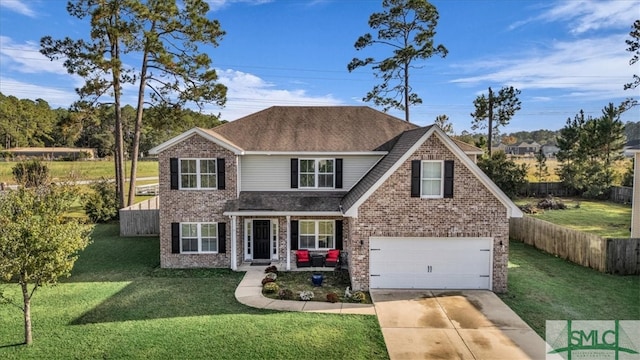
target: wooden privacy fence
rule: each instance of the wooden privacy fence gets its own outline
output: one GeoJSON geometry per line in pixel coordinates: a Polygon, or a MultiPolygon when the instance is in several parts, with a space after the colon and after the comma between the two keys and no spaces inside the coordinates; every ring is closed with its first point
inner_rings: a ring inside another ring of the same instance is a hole
{"type": "Polygon", "coordinates": [[[612,186],[611,189],[610,200],[617,203],[628,204],[632,204],[633,192],[633,187],[617,186],[612,186]]]}
{"type": "Polygon", "coordinates": [[[545,197],[549,195],[560,197],[566,197],[579,195],[576,191],[567,187],[561,182],[530,182],[525,185],[520,191],[520,195],[530,197],[545,197]]]}
{"type": "Polygon", "coordinates": [[[157,196],[147,200],[119,210],[120,226],[120,236],[136,236],[159,235],[159,197],[157,196]]]}
{"type": "Polygon", "coordinates": [[[526,216],[522,218],[510,218],[510,239],[523,242],[544,251],[583,266],[592,268],[601,272],[621,274],[640,274],[640,239],[606,239],[596,235],[574,230],[530,217],[526,216]]]}

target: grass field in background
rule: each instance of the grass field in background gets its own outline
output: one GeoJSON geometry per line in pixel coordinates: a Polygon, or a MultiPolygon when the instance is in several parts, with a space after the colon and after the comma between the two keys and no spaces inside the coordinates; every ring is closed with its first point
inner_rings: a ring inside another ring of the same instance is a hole
{"type": "MultiPolygon", "coordinates": [[[[279,312],[248,307],[237,302],[233,293],[245,273],[224,269],[197,269],[189,270],[159,269],[159,242],[157,237],[118,237],[118,224],[96,225],[92,243],[81,253],[70,278],[64,280],[58,285],[37,290],[32,302],[34,341],[31,346],[23,346],[22,312],[15,307],[0,303],[0,359],[287,359],[389,359],[376,316],[288,312],[279,312]]],[[[0,287],[18,298],[19,286],[0,283],[0,287]]]]}
{"type": "MultiPolygon", "coordinates": [[[[54,181],[77,180],[97,180],[103,178],[113,179],[115,176],[115,170],[113,161],[42,161],[47,166],[54,181]]],[[[137,177],[158,177],[158,163],[155,161],[144,161],[138,163],[137,177]]],[[[6,162],[0,160],[0,182],[11,184],[15,183],[12,173],[12,168],[18,163],[12,161],[6,162]]],[[[130,170],[131,163],[127,161],[126,166],[127,181],[130,170]]]]}
{"type": "MultiPolygon", "coordinates": [[[[572,229],[595,234],[603,237],[618,238],[630,237],[631,215],[631,205],[619,204],[607,201],[592,200],[579,198],[556,198],[561,200],[567,205],[567,209],[561,210],[546,210],[537,214],[527,215],[572,229]]],[[[521,205],[528,203],[536,203],[542,199],[516,199],[516,204],[521,205]]]]}
{"type": "Polygon", "coordinates": [[[508,293],[498,295],[511,308],[541,336],[545,338],[545,320],[612,320],[616,319],[633,320],[640,320],[640,308],[637,301],[640,297],[640,276],[621,276],[601,273],[592,269],[581,266],[543,252],[523,243],[511,241],[510,244],[508,272],[508,293]]]}
{"type": "MultiPolygon", "coordinates": [[[[546,164],[548,171],[548,176],[545,177],[543,181],[540,181],[536,173],[536,162],[535,157],[518,157],[513,159],[518,164],[527,164],[528,170],[526,180],[530,182],[560,182],[560,177],[556,173],[559,167],[559,162],[555,159],[547,159],[546,164]]],[[[627,158],[615,162],[613,167],[615,179],[620,182],[629,165],[632,161],[631,158],[627,158]]]]}

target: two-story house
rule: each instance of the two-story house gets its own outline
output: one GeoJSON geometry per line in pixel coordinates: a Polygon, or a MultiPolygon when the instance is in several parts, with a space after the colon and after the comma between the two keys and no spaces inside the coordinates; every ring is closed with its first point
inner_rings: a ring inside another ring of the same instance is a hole
{"type": "Polygon", "coordinates": [[[354,289],[385,288],[450,288],[507,290],[508,222],[510,217],[519,217],[523,214],[476,165],[474,160],[480,149],[452,140],[436,126],[420,127],[367,107],[331,107],[272,107],[212,129],[194,128],[152,149],[159,157],[161,266],[175,268],[200,267],[227,267],[235,270],[242,264],[266,259],[286,271],[295,268],[296,249],[306,249],[320,253],[339,248],[345,258],[354,289]]]}

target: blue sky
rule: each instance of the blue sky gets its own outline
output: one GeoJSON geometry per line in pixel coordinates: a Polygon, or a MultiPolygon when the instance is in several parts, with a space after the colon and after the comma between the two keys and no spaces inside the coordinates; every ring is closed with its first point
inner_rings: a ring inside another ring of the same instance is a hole
{"type": "MultiPolygon", "coordinates": [[[[496,0],[433,0],[440,14],[435,41],[447,47],[450,52],[446,58],[435,57],[422,62],[410,77],[412,85],[424,103],[411,109],[412,122],[427,126],[440,114],[448,115],[457,134],[470,129],[473,100],[490,86],[496,90],[504,86],[514,86],[521,90],[522,109],[502,132],[543,129],[558,130],[582,108],[588,115],[599,116],[602,108],[610,102],[618,104],[627,97],[639,97],[640,89],[623,91],[623,87],[639,69],[628,64],[631,54],[625,50],[633,20],[640,19],[640,0],[591,1],[585,0],[554,1],[496,0]]],[[[390,54],[387,47],[371,47],[359,52],[352,46],[359,36],[370,31],[367,23],[370,13],[382,11],[381,0],[210,0],[211,9],[208,16],[219,20],[226,33],[218,48],[206,47],[223,83],[229,87],[227,105],[222,108],[210,106],[204,112],[222,115],[223,119],[232,120],[274,105],[374,105],[362,102],[362,97],[377,83],[370,68],[360,68],[349,74],[346,66],[354,56],[381,58],[390,54]]],[[[51,62],[39,53],[39,41],[42,36],[84,38],[88,37],[88,24],[66,14],[66,0],[0,0],[0,92],[22,98],[43,98],[53,107],[66,107],[77,99],[74,89],[82,84],[82,79],[67,74],[60,62],[51,62]]],[[[623,121],[640,121],[640,113],[636,108],[624,114],[623,121]]],[[[125,103],[134,104],[134,91],[125,93],[125,103]]],[[[389,111],[393,116],[404,117],[400,111],[389,111]]],[[[136,58],[129,58],[129,65],[136,66],[136,58]]]]}

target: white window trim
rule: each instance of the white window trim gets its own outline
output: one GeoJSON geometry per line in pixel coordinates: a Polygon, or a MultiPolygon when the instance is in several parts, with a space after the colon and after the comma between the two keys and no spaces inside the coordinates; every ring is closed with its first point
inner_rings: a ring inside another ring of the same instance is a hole
{"type": "Polygon", "coordinates": [[[218,181],[218,169],[217,158],[178,158],[178,174],[179,190],[216,190],[218,181]],[[196,160],[196,187],[182,187],[182,160],[196,160]],[[209,174],[214,174],[216,177],[216,185],[213,187],[201,187],[201,174],[200,165],[202,160],[212,160],[215,165],[214,173],[206,173],[209,174]]]}
{"type": "Polygon", "coordinates": [[[298,181],[300,189],[335,189],[336,175],[336,158],[298,158],[298,181]],[[329,160],[333,162],[333,170],[332,174],[333,178],[332,182],[333,186],[329,187],[319,187],[319,175],[322,174],[326,175],[330,173],[320,173],[318,163],[324,160],[329,160]],[[300,162],[304,160],[314,160],[314,179],[315,179],[313,187],[306,186],[302,186],[301,176],[302,172],[302,167],[300,162]]]}
{"type": "Polygon", "coordinates": [[[298,223],[298,249],[319,250],[328,250],[335,249],[336,241],[336,224],[335,220],[323,220],[299,220],[298,223]],[[303,222],[315,222],[314,230],[315,228],[315,248],[307,248],[300,246],[300,236],[302,236],[301,227],[303,222]],[[333,247],[327,248],[322,248],[318,247],[319,239],[320,234],[319,233],[320,228],[319,225],[320,222],[333,222],[333,231],[332,235],[333,239],[333,247]]]}
{"type": "Polygon", "coordinates": [[[217,254],[219,249],[218,248],[218,223],[214,222],[181,222],[180,225],[180,254],[217,254]],[[193,224],[197,224],[197,233],[198,251],[183,251],[182,240],[183,242],[182,225],[190,225],[193,224]],[[216,226],[215,236],[212,237],[215,239],[217,251],[203,251],[202,248],[202,230],[201,232],[202,225],[210,225],[212,224],[216,226]]]}
{"type": "Polygon", "coordinates": [[[420,194],[421,198],[444,198],[444,161],[440,160],[424,160],[421,162],[420,175],[420,194]],[[423,178],[423,167],[425,163],[440,163],[440,189],[439,194],[435,195],[427,195],[423,194],[423,180],[438,180],[435,178],[423,178]]]}
{"type": "Polygon", "coordinates": [[[279,249],[278,245],[279,241],[279,232],[278,219],[258,218],[253,218],[249,219],[245,219],[244,222],[244,259],[247,260],[253,260],[253,252],[252,254],[253,246],[252,242],[253,240],[253,220],[266,220],[271,222],[270,229],[270,247],[269,252],[272,260],[279,260],[279,249]]]}
{"type": "Polygon", "coordinates": [[[271,249],[270,251],[272,260],[278,260],[279,258],[279,245],[278,247],[279,239],[279,234],[278,219],[272,219],[271,222],[270,237],[271,235],[271,249]]]}

